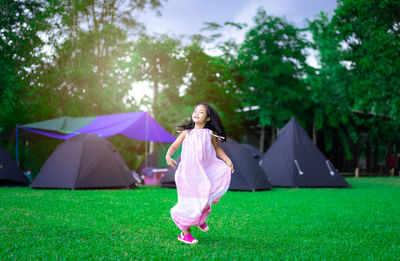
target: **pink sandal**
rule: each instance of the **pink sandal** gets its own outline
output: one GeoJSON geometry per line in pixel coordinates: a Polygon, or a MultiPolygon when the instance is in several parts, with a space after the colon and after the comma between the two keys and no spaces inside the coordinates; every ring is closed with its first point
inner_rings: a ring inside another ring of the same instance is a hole
{"type": "Polygon", "coordinates": [[[198,227],[201,231],[205,232],[209,231],[209,228],[207,224],[206,223],[202,223],[204,224],[198,225],[198,227]]]}
{"type": "Polygon", "coordinates": [[[194,244],[198,243],[198,240],[194,239],[190,233],[189,233],[185,235],[183,235],[183,231],[178,237],[178,240],[187,244],[194,244]]]}

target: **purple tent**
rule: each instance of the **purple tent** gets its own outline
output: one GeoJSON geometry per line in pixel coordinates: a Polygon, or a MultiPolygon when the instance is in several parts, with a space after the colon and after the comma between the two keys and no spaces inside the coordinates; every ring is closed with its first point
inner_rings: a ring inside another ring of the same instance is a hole
{"type": "MultiPolygon", "coordinates": [[[[82,117],[78,118],[64,117],[18,126],[16,134],[17,143],[18,145],[18,129],[31,132],[53,138],[66,140],[79,134],[86,133],[91,133],[105,138],[113,135],[120,134],[132,139],[168,143],[172,143],[175,139],[175,137],[169,133],[154,120],[148,112],[141,111],[137,112],[123,113],[117,114],[105,115],[94,117],[82,117]]],[[[18,159],[18,146],[17,148],[17,161],[18,159]]]]}

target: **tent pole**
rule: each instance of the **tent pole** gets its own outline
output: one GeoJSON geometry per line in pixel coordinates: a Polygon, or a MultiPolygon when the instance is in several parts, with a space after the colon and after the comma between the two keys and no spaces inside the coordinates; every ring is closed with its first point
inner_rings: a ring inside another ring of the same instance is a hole
{"type": "Polygon", "coordinates": [[[147,149],[148,143],[149,142],[145,141],[145,168],[149,167],[148,166],[148,162],[146,161],[148,161],[147,156],[147,149]]]}
{"type": "Polygon", "coordinates": [[[145,166],[147,169],[148,165],[148,156],[147,158],[148,154],[148,120],[149,112],[146,112],[146,121],[145,134],[146,132],[145,137],[145,166]]]}
{"type": "Polygon", "coordinates": [[[18,166],[18,125],[16,125],[16,163],[18,166]]]}

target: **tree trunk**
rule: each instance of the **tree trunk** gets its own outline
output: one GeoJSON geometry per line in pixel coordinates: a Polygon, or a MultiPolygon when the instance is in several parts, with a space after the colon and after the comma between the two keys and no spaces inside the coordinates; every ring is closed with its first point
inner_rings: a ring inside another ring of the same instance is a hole
{"type": "Polygon", "coordinates": [[[154,142],[150,141],[149,144],[150,148],[149,149],[149,155],[153,153],[154,149],[154,142]]]}
{"type": "Polygon", "coordinates": [[[317,144],[317,136],[316,132],[315,119],[313,121],[313,126],[312,130],[313,134],[313,142],[316,146],[317,144]]]}
{"type": "MultiPolygon", "coordinates": [[[[157,121],[158,110],[158,98],[159,86],[157,81],[154,82],[153,93],[153,104],[152,108],[154,120],[155,118],[157,121]]],[[[150,145],[149,150],[149,154],[153,153],[154,149],[154,145],[153,142],[150,142],[149,145],[150,145]]]]}
{"type": "Polygon", "coordinates": [[[157,120],[158,112],[158,95],[159,89],[158,82],[156,81],[154,81],[153,94],[153,104],[152,109],[153,113],[153,117],[157,120]]]}
{"type": "Polygon", "coordinates": [[[271,144],[273,144],[275,142],[276,138],[276,133],[275,128],[273,123],[271,123],[271,131],[272,137],[271,144]]]}
{"type": "Polygon", "coordinates": [[[379,170],[378,176],[381,176],[382,170],[385,166],[386,168],[386,161],[387,157],[389,154],[390,147],[390,143],[388,143],[386,147],[386,149],[383,159],[382,164],[379,170]]]}
{"type": "Polygon", "coordinates": [[[378,155],[378,147],[379,149],[378,141],[375,141],[374,151],[373,164],[373,168],[375,173],[378,172],[379,168],[379,163],[378,165],[379,160],[378,155]]]}
{"type": "Polygon", "coordinates": [[[353,156],[353,169],[358,168],[359,168],[359,162],[361,149],[361,145],[357,142],[358,143],[352,143],[350,148],[352,152],[353,156]]]}
{"type": "Polygon", "coordinates": [[[367,173],[371,173],[371,170],[372,156],[370,143],[371,142],[367,141],[366,152],[366,163],[367,173]]]}
{"type": "Polygon", "coordinates": [[[264,150],[264,146],[265,134],[265,127],[263,126],[261,126],[261,133],[260,138],[259,149],[263,154],[264,150]]]}

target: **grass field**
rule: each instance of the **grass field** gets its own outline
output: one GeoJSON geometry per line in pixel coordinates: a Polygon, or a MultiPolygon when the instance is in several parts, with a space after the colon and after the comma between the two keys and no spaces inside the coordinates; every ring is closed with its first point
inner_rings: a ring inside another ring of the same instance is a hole
{"type": "Polygon", "coordinates": [[[211,259],[226,260],[400,260],[400,178],[380,177],[358,178],[346,178],[353,187],[346,189],[317,189],[275,188],[269,191],[257,192],[228,192],[214,208],[208,220],[211,231],[204,233],[194,227],[192,234],[199,240],[199,244],[193,246],[184,244],[176,240],[179,231],[170,218],[169,211],[176,201],[176,190],[147,186],[131,190],[38,190],[27,188],[0,188],[0,260],[7,260],[85,260],[89,259],[116,260],[132,259],[169,260],[207,260],[211,259]]]}

